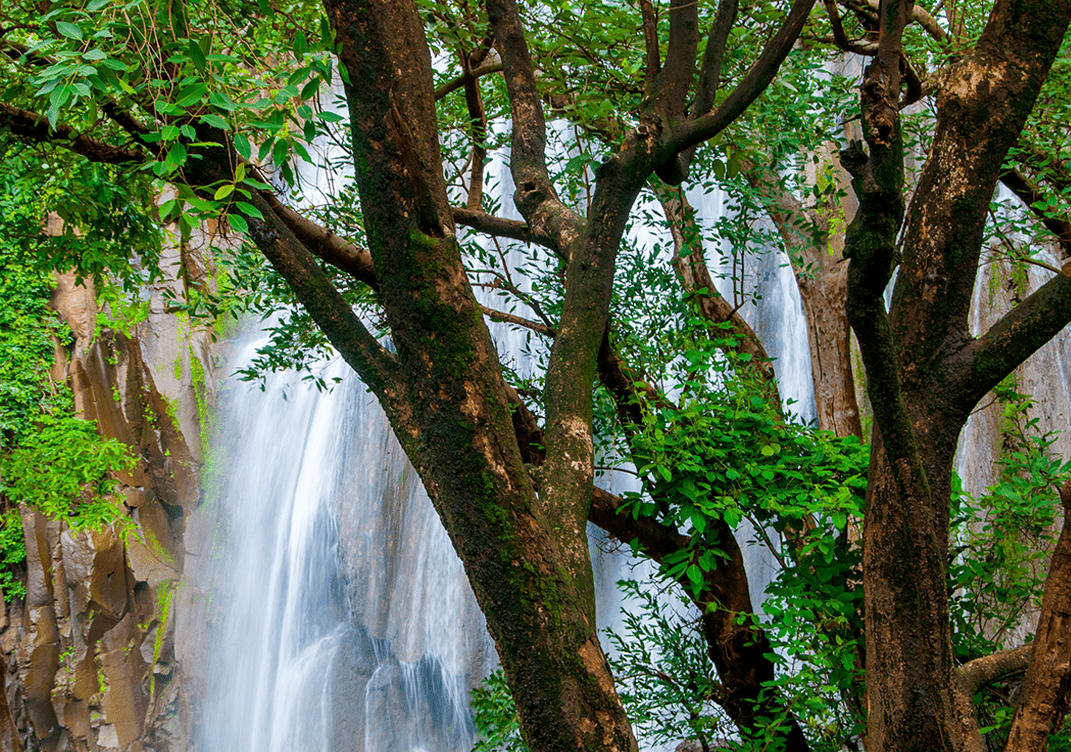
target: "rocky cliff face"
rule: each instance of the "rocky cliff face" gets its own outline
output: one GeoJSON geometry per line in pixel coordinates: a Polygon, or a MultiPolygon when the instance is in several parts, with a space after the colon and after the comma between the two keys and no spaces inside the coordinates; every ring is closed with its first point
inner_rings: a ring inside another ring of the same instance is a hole
{"type": "Polygon", "coordinates": [[[149,291],[149,317],[126,334],[98,327],[98,304],[91,289],[76,285],[72,277],[59,277],[52,305],[74,333],[73,347],[57,346],[53,380],[71,383],[78,411],[97,422],[105,435],[128,444],[138,465],[120,477],[120,492],[129,523],[124,530],[76,531],[31,509],[21,510],[27,553],[25,602],[4,603],[0,611],[0,644],[6,704],[0,702],[0,749],[67,751],[178,752],[187,748],[178,719],[179,695],[174,656],[174,600],[185,558],[183,539],[185,520],[199,504],[202,424],[199,408],[211,400],[215,380],[210,340],[204,331],[191,331],[180,318],[165,312],[164,284],[149,291]]]}

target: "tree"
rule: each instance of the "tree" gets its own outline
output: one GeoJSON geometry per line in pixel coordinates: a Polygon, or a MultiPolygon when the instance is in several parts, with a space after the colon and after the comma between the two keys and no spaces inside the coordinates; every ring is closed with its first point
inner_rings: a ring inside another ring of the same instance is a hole
{"type": "MultiPolygon", "coordinates": [[[[791,440],[757,337],[713,291],[700,253],[693,249],[677,270],[711,346],[694,347],[693,377],[722,350],[763,397],[708,420],[673,403],[626,362],[610,319],[620,249],[637,197],[650,183],[677,232],[678,262],[695,245],[692,218],[679,187],[706,159],[700,145],[742,122],[802,36],[815,0],[745,5],[721,0],[715,10],[676,0],[663,9],[641,0],[638,10],[612,3],[520,9],[510,0],[489,0],[485,9],[383,1],[325,0],[319,33],[309,4],[71,1],[5,10],[0,46],[6,56],[0,125],[23,142],[61,147],[85,159],[147,171],[177,187],[159,213],[187,229],[198,219],[225,220],[270,262],[319,329],[379,398],[461,556],[499,651],[528,742],[535,750],[637,748],[596,633],[586,526],[589,519],[626,542],[634,540],[685,586],[702,613],[704,636],[723,685],[722,706],[746,736],[768,728],[790,749],[808,749],[807,737],[775,685],[767,634],[755,623],[730,507],[699,513],[691,467],[660,474],[655,434],[698,427],[732,433],[732,420],[754,421],[758,455],[776,457],[791,440]],[[536,414],[506,378],[483,318],[519,319],[478,305],[458,225],[547,248],[558,261],[559,307],[541,324],[519,321],[554,338],[536,414]],[[347,228],[345,239],[284,204],[255,163],[271,158],[285,180],[295,182],[291,164],[338,116],[309,104],[333,79],[336,64],[344,89],[359,211],[341,201],[325,209],[325,224],[347,228]],[[597,380],[617,413],[628,452],[648,481],[645,501],[628,503],[594,487],[593,385],[597,380]],[[483,91],[505,85],[495,102],[510,119],[510,164],[521,223],[486,213],[482,188],[489,125],[483,91]],[[585,131],[600,159],[580,155],[571,173],[591,188],[585,212],[569,198],[548,147],[547,106],[585,131]],[[443,175],[454,129],[440,130],[436,99],[464,89],[463,125],[472,148],[464,208],[443,175]],[[394,346],[387,350],[352,306],[357,301],[381,314],[394,346]],[[593,51],[576,32],[594,22],[614,30],[593,51]],[[530,30],[556,28],[545,47],[530,30]],[[443,67],[457,75],[434,87],[443,67]]],[[[955,3],[948,3],[944,26],[909,0],[825,2],[826,19],[810,22],[807,45],[828,33],[835,44],[872,57],[860,88],[863,138],[840,152],[860,206],[845,235],[846,309],[861,347],[875,420],[863,533],[867,744],[874,749],[979,749],[982,740],[970,704],[975,687],[953,663],[947,587],[951,463],[957,437],[970,411],[1003,377],[1071,321],[1071,281],[1060,273],[979,338],[970,337],[967,316],[991,198],[998,179],[1024,197],[1069,253],[1065,201],[1047,187],[1067,185],[1064,162],[1030,131],[1049,110],[1035,107],[1071,22],[1071,2],[998,0],[976,40],[955,3]],[[901,108],[926,93],[938,102],[929,156],[907,211],[901,108]],[[923,82],[904,46],[905,30],[915,22],[940,39],[941,74],[923,82]],[[899,265],[893,302],[887,312],[882,294],[899,265]]],[[[787,193],[777,171],[792,160],[759,146],[720,167],[744,172],[788,243],[811,249],[830,234],[827,220],[787,193]]],[[[1040,636],[1012,734],[1042,739],[1067,704],[1067,686],[1056,674],[1059,628],[1040,636]]],[[[808,554],[831,527],[808,509],[793,509],[779,522],[803,576],[808,554]]],[[[1053,564],[1042,621],[1059,623],[1065,566],[1053,564]]],[[[790,473],[800,474],[810,451],[801,438],[790,473]]],[[[212,291],[194,289],[190,299],[212,305],[212,291]]],[[[734,491],[707,487],[702,501],[734,491]]],[[[848,462],[832,480],[852,477],[848,462]]]]}

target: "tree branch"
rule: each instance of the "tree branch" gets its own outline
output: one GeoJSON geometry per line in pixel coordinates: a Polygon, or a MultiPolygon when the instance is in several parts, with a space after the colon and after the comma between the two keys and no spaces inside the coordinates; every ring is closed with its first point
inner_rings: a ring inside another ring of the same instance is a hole
{"type": "Polygon", "coordinates": [[[948,385],[950,398],[966,415],[980,399],[1015,368],[1067,326],[1071,321],[1071,276],[1060,274],[1051,279],[990,327],[988,331],[950,358],[951,372],[959,377],[948,385]]]}
{"type": "Polygon", "coordinates": [[[709,33],[696,89],[696,93],[691,110],[692,119],[708,113],[713,105],[715,97],[720,85],[722,64],[728,38],[737,16],[739,4],[737,0],[721,0],[709,33]]]}
{"type": "Polygon", "coordinates": [[[493,321],[512,324],[523,327],[540,334],[553,338],[557,334],[557,330],[543,323],[534,321],[517,315],[497,310],[488,306],[481,306],[484,315],[493,321]]]}
{"type": "Polygon", "coordinates": [[[1040,752],[1045,749],[1049,736],[1063,720],[1067,712],[1071,693],[1071,640],[1066,639],[1071,625],[1071,480],[1067,480],[1059,491],[1064,512],[1063,528],[1052,556],[1033,645],[1033,655],[1023,681],[1020,697],[1005,749],[1017,752],[1040,752]]]}
{"type": "Polygon", "coordinates": [[[737,367],[755,380],[755,385],[778,415],[782,415],[782,404],[772,363],[758,336],[735,307],[718,292],[706,264],[701,234],[695,223],[694,210],[689,206],[683,191],[656,187],[655,192],[669,224],[674,245],[673,267],[685,291],[692,295],[703,318],[715,324],[729,323],[738,339],[734,345],[723,348],[739,355],[747,355],[750,359],[737,367]]]}
{"type": "Polygon", "coordinates": [[[1040,221],[1042,225],[1056,236],[1065,256],[1071,256],[1071,222],[1062,217],[1052,216],[1045,196],[1034,182],[1030,181],[1019,169],[1011,169],[1003,172],[1000,177],[1002,183],[1012,191],[1040,221]]]}
{"type": "Polygon", "coordinates": [[[502,62],[495,62],[486,64],[465,72],[461,75],[441,85],[435,89],[434,95],[436,100],[441,99],[450,93],[483,76],[504,70],[502,62]]]}
{"type": "Polygon", "coordinates": [[[687,122],[674,130],[669,142],[670,149],[679,152],[712,137],[736,120],[773,80],[780,66],[796,41],[816,0],[795,0],[783,25],[767,44],[759,58],[725,101],[714,111],[687,122]]]}
{"type": "Polygon", "coordinates": [[[644,103],[641,107],[641,117],[648,112],[655,112],[670,120],[684,116],[686,100],[692,79],[698,47],[698,2],[694,0],[670,0],[669,11],[669,41],[665,63],[646,89],[644,103]]]}
{"type": "Polygon", "coordinates": [[[556,238],[546,237],[535,237],[526,223],[497,217],[482,211],[474,211],[468,208],[452,207],[452,212],[454,220],[457,224],[469,227],[484,234],[508,238],[528,243],[535,242],[553,249],[557,248],[556,238]]]}
{"type": "Polygon", "coordinates": [[[657,22],[651,0],[640,0],[641,17],[645,44],[645,88],[652,83],[659,73],[661,66],[657,22]]]}
{"type": "Polygon", "coordinates": [[[513,124],[511,140],[511,172],[517,187],[514,196],[515,203],[532,231],[539,236],[554,239],[555,245],[567,253],[582,231],[584,222],[576,213],[561,202],[550,180],[546,164],[546,132],[545,119],[523,26],[514,0],[487,0],[487,10],[503,65],[513,124]]]}
{"type": "MultiPolygon", "coordinates": [[[[947,34],[932,15],[923,7],[916,2],[911,9],[911,20],[917,23],[934,39],[939,42],[944,43],[948,38],[947,34]]],[[[880,7],[880,0],[861,0],[877,13],[880,7]]]]}
{"type": "MultiPolygon", "coordinates": [[[[774,676],[774,668],[769,658],[772,648],[764,631],[749,618],[754,614],[741,550],[732,532],[723,521],[715,521],[708,529],[709,544],[724,553],[724,558],[714,567],[704,573],[703,587],[699,594],[693,594],[687,581],[680,582],[701,612],[701,626],[708,650],[725,690],[717,700],[744,733],[771,733],[766,724],[772,718],[784,719],[779,730],[786,752],[807,752],[809,746],[795,718],[784,705],[779,693],[768,687],[774,676]]],[[[638,540],[645,553],[658,562],[693,545],[689,538],[671,526],[646,518],[636,519],[621,511],[624,501],[596,486],[589,516],[590,521],[623,543],[638,540]]]]}
{"type": "Polygon", "coordinates": [[[358,372],[366,385],[373,390],[387,408],[403,414],[410,410],[398,362],[368,331],[317,264],[303,244],[260,193],[251,193],[251,203],[262,213],[263,218],[247,215],[251,238],[277,271],[285,278],[299,300],[346,362],[358,372]]]}
{"type": "Polygon", "coordinates": [[[841,50],[855,54],[866,55],[873,55],[876,51],[878,45],[871,43],[860,44],[852,41],[847,38],[837,6],[837,0],[824,0],[824,4],[831,26],[834,44],[841,50]]]}
{"type": "Polygon", "coordinates": [[[273,211],[295,236],[316,256],[350,274],[373,289],[379,289],[372,261],[371,253],[367,249],[359,247],[305,217],[284,204],[271,191],[259,191],[260,195],[273,211]]]}
{"type": "Polygon", "coordinates": [[[958,669],[958,680],[966,697],[972,697],[981,689],[990,684],[1025,671],[1029,665],[1034,648],[1034,643],[1029,643],[1018,647],[1001,651],[977,658],[965,664],[958,669]]]}
{"type": "MultiPolygon", "coordinates": [[[[1026,0],[1008,0],[994,6],[989,22],[971,55],[951,67],[938,92],[937,105],[940,117],[928,158],[915,192],[903,241],[903,263],[896,282],[891,309],[899,332],[899,349],[907,362],[930,363],[941,352],[957,352],[969,335],[969,316],[989,206],[1008,151],[1018,141],[1071,20],[1071,1],[1057,0],[1039,6],[1026,0]]],[[[931,393],[940,396],[944,390],[933,383],[931,393]]],[[[949,402],[958,402],[963,395],[949,394],[949,402]]],[[[918,375],[936,372],[921,368],[918,375]]],[[[970,407],[952,404],[955,411],[970,407]]]]}
{"type": "Polygon", "coordinates": [[[42,144],[51,143],[79,154],[92,162],[114,164],[137,163],[146,161],[149,157],[145,153],[138,150],[116,146],[89,136],[64,123],[58,123],[51,129],[45,116],[19,108],[4,102],[0,102],[0,126],[5,127],[17,136],[42,144]]]}
{"type": "Polygon", "coordinates": [[[485,169],[484,165],[487,154],[486,144],[487,126],[487,117],[483,103],[478,80],[474,78],[464,84],[465,96],[470,125],[470,135],[473,143],[472,147],[470,181],[466,205],[469,210],[476,211],[481,210],[485,169]]]}
{"type": "MultiPolygon", "coordinates": [[[[764,718],[787,718],[782,730],[787,752],[806,752],[809,747],[795,718],[784,708],[781,698],[767,686],[775,674],[769,656],[772,651],[765,633],[751,619],[739,617],[754,614],[741,552],[734,535],[724,522],[717,521],[710,531],[713,545],[725,553],[725,560],[704,574],[704,586],[698,595],[693,594],[684,580],[679,581],[702,613],[703,635],[725,689],[718,701],[743,731],[765,730],[764,718]]],[[[635,518],[623,511],[623,499],[594,486],[588,520],[624,544],[638,539],[645,552],[658,562],[693,545],[689,537],[682,534],[674,527],[650,518],[635,518]]],[[[673,407],[657,390],[637,378],[610,347],[608,338],[604,338],[599,355],[600,377],[613,396],[622,421],[642,425],[642,403],[673,407]]],[[[545,461],[544,437],[538,423],[514,389],[509,388],[510,404],[519,445],[527,463],[539,466],[545,461]]]]}

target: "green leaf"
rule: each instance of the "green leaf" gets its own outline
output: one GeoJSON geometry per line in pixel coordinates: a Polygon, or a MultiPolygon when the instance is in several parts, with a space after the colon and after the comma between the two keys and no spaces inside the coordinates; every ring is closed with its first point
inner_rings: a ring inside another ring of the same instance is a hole
{"type": "Polygon", "coordinates": [[[77,25],[69,22],[61,21],[57,21],[56,26],[57,30],[61,35],[70,39],[81,41],[84,37],[81,28],[77,25]]]}
{"type": "Polygon", "coordinates": [[[309,100],[319,91],[321,84],[320,80],[314,79],[305,84],[301,90],[300,95],[300,99],[305,100],[309,100]]]}
{"type": "Polygon", "coordinates": [[[86,7],[86,11],[92,13],[96,12],[102,9],[107,6],[110,0],[90,0],[86,7]]]}
{"type": "Polygon", "coordinates": [[[154,103],[155,110],[164,115],[184,115],[184,110],[173,103],[158,98],[154,103]]]}
{"type": "Polygon", "coordinates": [[[221,116],[214,114],[206,114],[201,116],[200,120],[205,123],[221,130],[227,131],[231,130],[229,125],[221,116]]]}
{"type": "Polygon", "coordinates": [[[285,141],[277,140],[272,149],[272,160],[276,166],[282,166],[286,164],[289,157],[289,144],[285,141]]]}
{"type": "Polygon", "coordinates": [[[218,188],[214,195],[214,200],[220,200],[227,197],[234,191],[235,185],[232,183],[228,183],[218,188]]]}
{"type": "Polygon", "coordinates": [[[169,199],[159,206],[159,212],[161,219],[166,221],[175,210],[178,205],[177,199],[169,199]]]}
{"type": "Polygon", "coordinates": [[[196,196],[191,196],[186,200],[197,210],[209,216],[216,216],[219,212],[218,207],[212,203],[196,196]]]}
{"type": "Polygon", "coordinates": [[[329,20],[324,16],[320,16],[320,28],[321,42],[325,47],[330,45],[333,40],[333,32],[329,20]]]}
{"type": "MultiPolygon", "coordinates": [[[[218,91],[214,91],[209,94],[208,101],[217,108],[231,112],[237,110],[239,106],[228,96],[218,91]]],[[[210,58],[215,56],[208,56],[210,58]]]]}
{"type": "Polygon", "coordinates": [[[227,215],[229,224],[236,232],[243,233],[248,233],[249,227],[247,220],[241,215],[234,213],[230,213],[227,215]]]}
{"type": "Polygon", "coordinates": [[[180,108],[188,108],[201,102],[207,90],[207,86],[202,82],[183,88],[176,103],[180,108]]]}
{"type": "Polygon", "coordinates": [[[315,161],[302,143],[294,139],[291,143],[293,149],[305,162],[312,163],[315,161]]]}
{"type": "Polygon", "coordinates": [[[254,206],[246,202],[240,201],[236,201],[234,205],[242,214],[260,219],[263,219],[263,215],[261,211],[254,206]]]}
{"type": "Polygon", "coordinates": [[[185,164],[188,155],[185,146],[180,142],[176,142],[170,148],[165,158],[165,163],[169,168],[180,167],[185,164]]]}
{"type": "Polygon", "coordinates": [[[194,40],[189,40],[187,47],[187,52],[191,60],[196,68],[203,72],[207,70],[207,61],[205,55],[198,42],[194,40]]]}
{"type": "Polygon", "coordinates": [[[742,518],[742,514],[738,509],[730,507],[723,510],[723,519],[729,527],[735,529],[739,524],[742,518]]]}
{"type": "Polygon", "coordinates": [[[51,128],[55,128],[58,120],[60,109],[70,97],[72,89],[67,84],[54,88],[50,95],[50,105],[46,115],[51,128]]]}
{"type": "Polygon", "coordinates": [[[235,134],[234,141],[235,147],[240,156],[247,160],[250,160],[252,152],[251,145],[247,137],[243,134],[235,134]]]}

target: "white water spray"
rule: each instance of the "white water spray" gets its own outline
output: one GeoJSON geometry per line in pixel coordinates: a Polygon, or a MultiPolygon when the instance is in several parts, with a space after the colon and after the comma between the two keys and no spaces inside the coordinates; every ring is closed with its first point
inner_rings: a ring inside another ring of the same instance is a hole
{"type": "Polygon", "coordinates": [[[325,393],[287,373],[269,377],[264,393],[246,384],[231,384],[219,412],[216,448],[226,479],[200,515],[214,527],[214,541],[189,576],[210,601],[201,639],[211,646],[199,746],[206,752],[290,752],[295,749],[322,751],[358,748],[368,752],[469,749],[474,731],[467,706],[469,688],[493,667],[493,649],[461,567],[423,489],[393,437],[375,400],[341,363],[333,363],[324,376],[343,380],[334,390],[325,393]]]}

